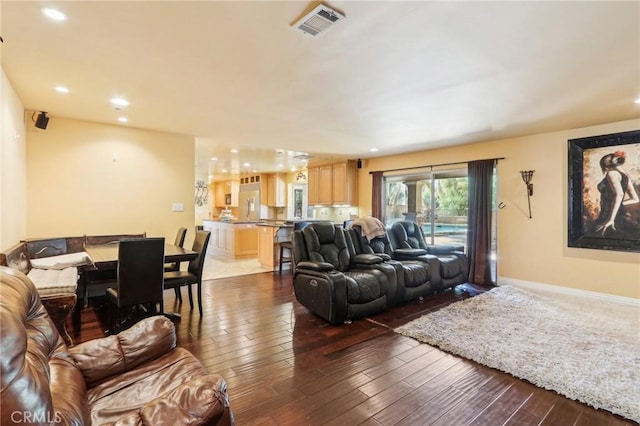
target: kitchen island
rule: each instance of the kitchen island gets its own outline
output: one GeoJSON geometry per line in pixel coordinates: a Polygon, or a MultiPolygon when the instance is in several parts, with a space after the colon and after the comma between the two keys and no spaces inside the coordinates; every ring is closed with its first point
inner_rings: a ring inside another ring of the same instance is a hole
{"type": "MultiPolygon", "coordinates": [[[[257,224],[258,230],[258,261],[262,267],[274,270],[278,268],[279,264],[279,242],[290,240],[294,228],[293,224],[288,224],[273,221],[271,222],[265,222],[257,224]]],[[[291,268],[289,264],[286,264],[285,269],[291,268]]]]}
{"type": "Polygon", "coordinates": [[[226,220],[214,219],[203,219],[203,229],[207,231],[211,232],[208,248],[208,253],[217,255],[232,259],[245,259],[258,257],[258,234],[257,221],[246,221],[235,219],[226,220]]]}

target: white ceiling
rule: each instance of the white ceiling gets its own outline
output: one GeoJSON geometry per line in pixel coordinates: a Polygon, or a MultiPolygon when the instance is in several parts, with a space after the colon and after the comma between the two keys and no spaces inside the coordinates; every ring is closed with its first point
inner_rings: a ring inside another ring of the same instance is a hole
{"type": "Polygon", "coordinates": [[[219,176],[221,169],[270,171],[303,165],[292,157],[301,151],[322,159],[361,158],[591,125],[640,117],[640,106],[633,101],[640,97],[640,1],[569,2],[462,2],[338,1],[328,3],[346,15],[346,19],[315,39],[289,26],[315,3],[291,1],[128,1],[4,1],[0,2],[2,46],[2,66],[26,109],[48,111],[54,125],[56,116],[117,124],[117,116],[127,115],[129,126],[192,135],[197,138],[197,172],[219,176]],[[44,5],[62,10],[69,19],[60,23],[49,21],[39,11],[44,5]],[[116,95],[127,97],[131,105],[116,112],[108,100],[116,95]],[[61,95],[53,90],[59,84],[69,87],[70,93],[61,95]]]}

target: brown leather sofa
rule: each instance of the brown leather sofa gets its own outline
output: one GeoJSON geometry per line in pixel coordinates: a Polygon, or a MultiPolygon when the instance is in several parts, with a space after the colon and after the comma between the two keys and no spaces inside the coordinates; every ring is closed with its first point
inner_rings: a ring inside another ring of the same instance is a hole
{"type": "Polygon", "coordinates": [[[187,350],[177,347],[174,325],[167,318],[160,316],[148,318],[119,334],[86,342],[68,349],[43,307],[33,283],[21,272],[0,266],[0,317],[1,365],[0,423],[99,425],[105,424],[160,425],[234,424],[225,384],[221,376],[209,373],[201,363],[187,350]]]}

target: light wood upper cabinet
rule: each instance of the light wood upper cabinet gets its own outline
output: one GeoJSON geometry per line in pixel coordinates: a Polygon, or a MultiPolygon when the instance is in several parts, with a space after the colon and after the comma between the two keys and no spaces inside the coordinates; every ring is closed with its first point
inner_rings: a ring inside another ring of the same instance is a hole
{"type": "Polygon", "coordinates": [[[333,190],[332,199],[332,204],[350,205],[352,206],[357,204],[357,167],[355,161],[346,161],[348,162],[333,164],[332,169],[333,174],[332,179],[332,186],[333,190]]]}
{"type": "Polygon", "coordinates": [[[279,173],[274,174],[269,174],[267,178],[267,205],[273,207],[286,207],[286,183],[284,175],[279,173]]]}
{"type": "Polygon", "coordinates": [[[318,204],[325,205],[331,205],[332,203],[332,165],[326,165],[319,168],[319,175],[318,204]]]}
{"type": "Polygon", "coordinates": [[[307,169],[308,197],[308,202],[309,206],[318,205],[319,203],[319,190],[320,182],[319,167],[311,167],[307,169]]]}
{"type": "Polygon", "coordinates": [[[215,207],[224,208],[225,206],[225,186],[224,182],[215,182],[214,186],[215,191],[214,198],[215,204],[214,202],[215,207]]]}
{"type": "Polygon", "coordinates": [[[239,187],[240,183],[239,179],[234,179],[215,183],[215,207],[225,208],[225,206],[234,207],[238,207],[239,195],[239,187]]]}
{"type": "Polygon", "coordinates": [[[316,167],[308,168],[308,201],[309,205],[357,205],[357,169],[355,161],[344,161],[346,162],[316,167]]]}
{"type": "Polygon", "coordinates": [[[231,202],[228,206],[234,207],[238,207],[239,201],[239,193],[240,179],[234,179],[226,182],[226,195],[231,194],[231,202]]]}

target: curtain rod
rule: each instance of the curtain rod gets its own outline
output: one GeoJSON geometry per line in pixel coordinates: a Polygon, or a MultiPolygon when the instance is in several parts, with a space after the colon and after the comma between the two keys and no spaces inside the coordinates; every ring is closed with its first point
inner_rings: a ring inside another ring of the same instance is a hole
{"type": "MultiPolygon", "coordinates": [[[[446,166],[460,164],[467,164],[471,161],[459,161],[461,162],[439,163],[441,164],[424,165],[411,167],[391,169],[386,170],[374,171],[370,171],[369,174],[372,174],[378,172],[391,172],[408,170],[425,168],[429,167],[433,167],[446,166]]],[[[492,158],[479,160],[471,160],[476,161],[497,160],[496,161],[505,159],[505,157],[500,157],[496,158],[492,158]]]]}

